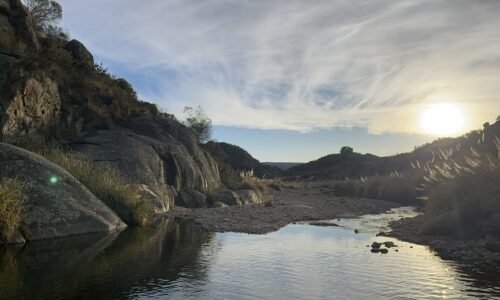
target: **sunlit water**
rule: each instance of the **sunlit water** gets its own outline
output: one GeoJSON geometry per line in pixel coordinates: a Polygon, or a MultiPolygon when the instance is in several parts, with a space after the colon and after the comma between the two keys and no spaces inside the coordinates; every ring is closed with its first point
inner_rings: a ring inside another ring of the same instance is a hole
{"type": "Polygon", "coordinates": [[[390,214],[379,216],[368,216],[353,220],[332,220],[345,227],[320,227],[307,224],[292,224],[276,232],[265,235],[252,235],[231,233],[215,234],[200,233],[192,224],[166,221],[154,228],[128,230],[118,235],[78,237],[31,244],[21,249],[0,250],[0,299],[119,299],[123,298],[138,299],[400,299],[500,299],[500,280],[494,276],[475,278],[465,274],[461,265],[442,260],[426,248],[384,237],[375,237],[376,232],[383,230],[389,220],[413,213],[407,210],[399,210],[390,214]],[[369,243],[391,240],[400,247],[392,248],[387,255],[370,253],[369,243]],[[359,229],[359,234],[354,233],[354,228],[359,229]]]}

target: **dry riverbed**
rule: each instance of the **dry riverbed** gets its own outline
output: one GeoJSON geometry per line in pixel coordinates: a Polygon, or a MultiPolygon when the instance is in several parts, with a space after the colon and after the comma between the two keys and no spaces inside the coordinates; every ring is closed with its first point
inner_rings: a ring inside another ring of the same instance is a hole
{"type": "Polygon", "coordinates": [[[245,206],[240,207],[236,206],[224,208],[190,209],[176,207],[169,213],[171,217],[190,219],[203,229],[212,232],[238,232],[260,234],[275,231],[293,222],[316,220],[326,220],[338,218],[349,218],[369,214],[381,213],[398,206],[397,204],[385,201],[369,199],[336,197],[330,188],[310,188],[308,189],[285,189],[281,191],[271,191],[275,204],[271,207],[265,207],[257,205],[245,206]]]}

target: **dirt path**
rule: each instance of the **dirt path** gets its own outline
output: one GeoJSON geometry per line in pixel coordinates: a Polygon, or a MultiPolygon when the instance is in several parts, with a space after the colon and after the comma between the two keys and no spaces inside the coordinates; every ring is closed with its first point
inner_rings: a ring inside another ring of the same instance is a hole
{"type": "Polygon", "coordinates": [[[331,189],[325,188],[313,188],[304,190],[294,189],[286,189],[282,191],[273,191],[274,203],[273,207],[263,207],[257,205],[238,207],[199,209],[188,209],[176,207],[169,214],[173,217],[191,219],[202,228],[211,232],[239,232],[261,234],[275,231],[293,222],[313,220],[325,220],[346,217],[353,217],[371,213],[381,213],[399,205],[389,202],[371,199],[349,198],[336,197],[331,189]]]}

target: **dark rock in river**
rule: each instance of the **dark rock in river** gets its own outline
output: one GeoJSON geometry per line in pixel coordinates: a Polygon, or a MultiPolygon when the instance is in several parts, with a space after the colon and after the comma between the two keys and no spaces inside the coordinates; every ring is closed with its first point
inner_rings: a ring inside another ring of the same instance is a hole
{"type": "Polygon", "coordinates": [[[373,242],[371,246],[373,249],[379,249],[381,247],[382,243],[374,242],[373,242]]]}
{"type": "Polygon", "coordinates": [[[395,246],[395,243],[391,241],[387,241],[383,243],[386,248],[398,247],[397,246],[396,244],[395,246]]]}
{"type": "Polygon", "coordinates": [[[108,232],[127,227],[114,212],[98,199],[79,182],[63,169],[40,156],[22,149],[6,144],[0,143],[0,170],[2,170],[2,176],[18,179],[26,184],[24,191],[24,209],[20,231],[26,240],[39,240],[95,232],[108,232]]]}

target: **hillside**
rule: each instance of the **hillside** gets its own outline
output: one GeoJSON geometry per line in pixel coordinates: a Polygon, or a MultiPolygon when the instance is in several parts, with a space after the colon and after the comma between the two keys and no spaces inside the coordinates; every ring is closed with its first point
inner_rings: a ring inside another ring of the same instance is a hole
{"type": "Polygon", "coordinates": [[[282,162],[263,162],[263,164],[278,168],[284,171],[296,166],[302,165],[304,163],[300,163],[282,162]]]}
{"type": "Polygon", "coordinates": [[[249,154],[249,153],[240,147],[235,145],[210,141],[204,147],[218,162],[222,178],[224,182],[228,182],[233,178],[237,177],[239,172],[253,170],[255,175],[260,178],[267,177],[273,177],[278,176],[282,173],[279,168],[267,165],[260,162],[249,154]]]}
{"type": "Polygon", "coordinates": [[[500,121],[494,124],[485,126],[483,130],[472,131],[462,136],[455,138],[443,138],[416,148],[414,151],[387,157],[380,157],[370,154],[351,153],[346,155],[338,154],[331,154],[311,162],[290,168],[283,173],[285,177],[292,178],[317,179],[327,179],[342,180],[347,178],[354,179],[375,175],[388,175],[395,171],[402,172],[409,170],[413,168],[412,163],[424,164],[433,160],[439,152],[459,145],[463,149],[468,149],[475,146],[480,151],[485,151],[489,153],[495,153],[495,146],[492,141],[494,136],[500,136],[500,121]],[[480,143],[484,140],[487,143],[480,143]]]}

